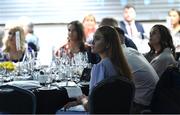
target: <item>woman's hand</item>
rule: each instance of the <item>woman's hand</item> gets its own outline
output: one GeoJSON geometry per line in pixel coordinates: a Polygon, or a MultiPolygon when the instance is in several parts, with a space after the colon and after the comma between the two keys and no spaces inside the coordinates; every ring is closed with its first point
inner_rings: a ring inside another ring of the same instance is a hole
{"type": "Polygon", "coordinates": [[[71,101],[73,102],[68,102],[65,106],[64,104],[64,109],[66,112],[66,109],[70,109],[68,108],[73,107],[79,105],[77,102],[78,101],[71,101]]]}
{"type": "Polygon", "coordinates": [[[78,96],[76,99],[76,101],[69,102],[65,105],[64,106],[65,112],[67,108],[68,109],[70,109],[68,108],[73,107],[81,104],[86,106],[86,105],[88,101],[87,96],[85,95],[81,95],[83,96],[78,96]]]}
{"type": "Polygon", "coordinates": [[[85,110],[88,111],[88,97],[86,95],[82,95],[82,96],[77,97],[77,102],[83,105],[85,110]]]}
{"type": "Polygon", "coordinates": [[[77,99],[77,103],[82,104],[86,103],[88,101],[87,96],[83,94],[82,96],[79,96],[75,99],[77,99]]]}

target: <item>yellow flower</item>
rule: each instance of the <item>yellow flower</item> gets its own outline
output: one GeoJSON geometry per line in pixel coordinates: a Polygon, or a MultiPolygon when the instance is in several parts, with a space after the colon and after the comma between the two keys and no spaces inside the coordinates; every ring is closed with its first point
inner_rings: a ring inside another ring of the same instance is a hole
{"type": "Polygon", "coordinates": [[[14,62],[8,61],[6,62],[4,62],[0,63],[0,68],[3,68],[9,71],[13,71],[15,68],[14,64],[12,63],[14,62]]]}

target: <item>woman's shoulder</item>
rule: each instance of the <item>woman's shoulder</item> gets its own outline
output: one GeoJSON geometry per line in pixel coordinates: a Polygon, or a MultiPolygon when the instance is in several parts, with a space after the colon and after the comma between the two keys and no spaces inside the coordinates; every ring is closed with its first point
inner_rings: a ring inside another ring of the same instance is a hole
{"type": "Polygon", "coordinates": [[[159,63],[162,62],[160,63],[170,62],[174,62],[175,60],[175,59],[170,49],[168,48],[164,49],[164,50],[159,56],[155,57],[152,61],[158,61],[159,63]]]}
{"type": "Polygon", "coordinates": [[[171,49],[169,48],[165,48],[161,54],[158,56],[163,59],[172,58],[173,55],[171,49]]]}
{"type": "Polygon", "coordinates": [[[60,55],[61,52],[69,49],[69,44],[67,43],[63,45],[56,49],[55,48],[55,53],[53,53],[57,56],[61,56],[60,55]]]}
{"type": "Polygon", "coordinates": [[[109,58],[104,58],[106,59],[103,59],[97,64],[94,65],[99,68],[104,68],[111,65],[111,62],[109,58]]]}

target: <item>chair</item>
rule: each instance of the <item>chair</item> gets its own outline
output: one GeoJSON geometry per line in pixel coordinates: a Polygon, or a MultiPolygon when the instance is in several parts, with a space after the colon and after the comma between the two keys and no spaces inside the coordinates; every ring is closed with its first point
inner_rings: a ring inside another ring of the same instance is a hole
{"type": "Polygon", "coordinates": [[[173,66],[169,66],[160,78],[160,80],[158,82],[152,98],[151,105],[151,113],[160,113],[162,114],[177,113],[175,114],[180,113],[180,72],[179,67],[173,66]]]}
{"type": "Polygon", "coordinates": [[[36,45],[34,43],[30,42],[28,44],[28,48],[31,48],[34,52],[35,53],[35,57],[37,57],[38,53],[38,49],[36,45]]]}
{"type": "Polygon", "coordinates": [[[84,68],[84,69],[80,78],[80,82],[81,81],[89,82],[90,80],[91,73],[91,69],[89,68],[84,68]]]}
{"type": "Polygon", "coordinates": [[[92,114],[99,114],[97,113],[105,114],[109,114],[126,113],[130,113],[130,112],[132,105],[135,91],[135,87],[133,83],[129,80],[121,76],[117,76],[119,77],[111,77],[104,80],[97,84],[98,85],[94,87],[90,95],[89,96],[89,113],[92,114]]]}
{"type": "Polygon", "coordinates": [[[29,47],[36,52],[38,51],[37,47],[34,43],[30,42],[28,43],[28,47],[29,47]]]}
{"type": "Polygon", "coordinates": [[[27,90],[14,86],[8,85],[3,85],[1,86],[0,87],[0,111],[1,113],[16,114],[35,114],[36,110],[36,100],[35,95],[31,92],[27,90]]]}

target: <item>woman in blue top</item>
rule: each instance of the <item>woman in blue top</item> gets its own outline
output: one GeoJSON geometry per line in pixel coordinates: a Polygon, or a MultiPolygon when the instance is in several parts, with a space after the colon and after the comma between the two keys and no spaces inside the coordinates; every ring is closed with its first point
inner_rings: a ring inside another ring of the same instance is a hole
{"type": "MultiPolygon", "coordinates": [[[[113,27],[107,26],[103,26],[99,28],[98,28],[94,35],[93,40],[92,52],[94,53],[98,53],[101,58],[101,61],[97,64],[94,65],[91,72],[90,89],[90,93],[92,89],[92,88],[98,84],[99,82],[108,77],[111,77],[117,75],[121,75],[126,77],[129,79],[131,79],[131,72],[123,53],[120,43],[120,41],[119,36],[117,32],[113,27]]],[[[88,100],[86,96],[84,95],[77,97],[77,100],[72,102],[70,102],[63,107],[68,108],[76,105],[83,104],[84,108],[88,111],[88,107],[87,106],[88,100]]]]}

